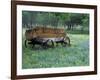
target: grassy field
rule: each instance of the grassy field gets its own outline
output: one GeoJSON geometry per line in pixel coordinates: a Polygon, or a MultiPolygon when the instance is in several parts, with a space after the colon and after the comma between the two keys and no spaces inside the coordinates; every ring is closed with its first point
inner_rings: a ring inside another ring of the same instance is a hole
{"type": "Polygon", "coordinates": [[[58,46],[53,48],[43,49],[36,49],[31,47],[31,46],[27,48],[25,48],[24,41],[24,35],[23,38],[23,42],[22,46],[23,50],[22,57],[22,67],[23,69],[36,68],[44,68],[59,67],[64,67],[79,66],[88,66],[89,64],[89,35],[87,34],[69,34],[69,36],[71,40],[71,46],[62,47],[61,45],[58,46]]]}

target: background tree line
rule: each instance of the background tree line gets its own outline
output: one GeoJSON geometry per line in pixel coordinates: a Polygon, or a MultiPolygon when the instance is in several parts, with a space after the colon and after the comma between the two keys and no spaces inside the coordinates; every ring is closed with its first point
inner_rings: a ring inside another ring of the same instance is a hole
{"type": "Polygon", "coordinates": [[[36,26],[51,27],[55,28],[62,27],[68,30],[77,30],[77,29],[81,31],[85,31],[83,30],[88,31],[89,31],[89,14],[74,13],[65,13],[51,12],[43,12],[29,11],[22,11],[22,24],[23,28],[32,28],[36,26]]]}

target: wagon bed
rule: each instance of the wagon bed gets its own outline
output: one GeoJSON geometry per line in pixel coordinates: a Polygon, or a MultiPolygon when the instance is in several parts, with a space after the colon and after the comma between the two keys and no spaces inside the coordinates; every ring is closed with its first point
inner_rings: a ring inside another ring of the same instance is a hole
{"type": "Polygon", "coordinates": [[[30,30],[26,31],[26,35],[25,33],[27,39],[30,39],[35,37],[48,38],[58,38],[65,37],[66,36],[66,32],[65,34],[64,29],[60,29],[50,28],[39,27],[35,27],[37,28],[33,28],[33,29],[29,31],[30,30]]]}

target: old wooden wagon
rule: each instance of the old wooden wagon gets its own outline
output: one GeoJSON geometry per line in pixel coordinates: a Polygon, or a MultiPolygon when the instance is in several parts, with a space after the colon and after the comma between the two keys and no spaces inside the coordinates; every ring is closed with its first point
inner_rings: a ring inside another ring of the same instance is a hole
{"type": "Polygon", "coordinates": [[[25,43],[26,48],[27,46],[26,44],[28,40],[28,44],[34,44],[32,45],[38,44],[43,46],[44,47],[50,46],[54,47],[56,43],[57,46],[60,42],[62,44],[60,45],[67,46],[65,45],[70,45],[70,39],[67,34],[64,30],[64,29],[53,28],[41,27],[37,27],[29,30],[26,30],[25,35],[26,38],[25,43]]]}

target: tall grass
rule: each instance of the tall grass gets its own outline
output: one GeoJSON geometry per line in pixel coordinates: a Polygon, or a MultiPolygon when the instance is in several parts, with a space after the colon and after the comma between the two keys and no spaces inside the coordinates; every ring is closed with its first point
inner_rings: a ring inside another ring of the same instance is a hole
{"type": "Polygon", "coordinates": [[[24,41],[25,39],[23,35],[23,42],[22,46],[23,50],[22,55],[22,67],[23,69],[36,68],[44,68],[59,67],[65,67],[80,66],[88,66],[89,64],[89,35],[87,34],[69,34],[69,36],[71,40],[71,46],[62,47],[61,45],[57,46],[53,48],[50,48],[44,49],[40,47],[41,48],[33,48],[30,46],[27,47],[29,48],[25,48],[24,41]]]}

